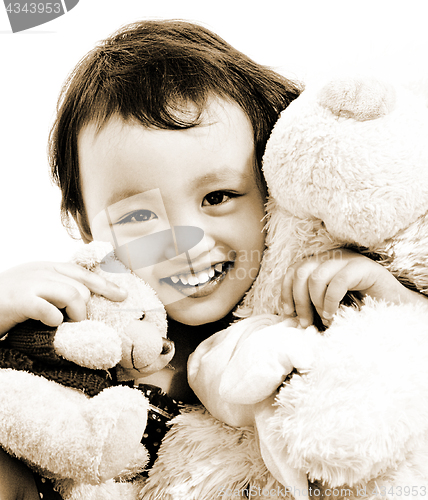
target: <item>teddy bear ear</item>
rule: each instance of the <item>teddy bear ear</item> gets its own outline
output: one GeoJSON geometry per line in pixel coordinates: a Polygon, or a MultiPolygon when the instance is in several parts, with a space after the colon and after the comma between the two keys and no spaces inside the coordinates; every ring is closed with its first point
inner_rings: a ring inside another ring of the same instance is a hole
{"type": "Polygon", "coordinates": [[[110,243],[97,241],[94,241],[90,243],[83,245],[81,249],[75,254],[72,260],[75,263],[91,271],[95,269],[103,260],[107,255],[113,253],[113,247],[110,243]]]}
{"type": "Polygon", "coordinates": [[[394,87],[389,84],[373,78],[366,78],[344,77],[330,82],[323,86],[318,95],[319,104],[326,108],[339,117],[351,118],[359,121],[372,120],[387,115],[395,108],[396,100],[396,93],[394,87]]]}

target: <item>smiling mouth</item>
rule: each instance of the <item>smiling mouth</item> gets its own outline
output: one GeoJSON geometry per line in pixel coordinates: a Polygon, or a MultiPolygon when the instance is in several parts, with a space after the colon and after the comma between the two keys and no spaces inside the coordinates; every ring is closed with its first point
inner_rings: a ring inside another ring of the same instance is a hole
{"type": "Polygon", "coordinates": [[[200,297],[212,293],[218,284],[220,284],[226,276],[229,271],[234,268],[234,261],[227,261],[218,263],[204,270],[197,273],[189,274],[174,275],[170,277],[162,279],[161,281],[173,287],[187,296],[196,297],[200,297]]]}

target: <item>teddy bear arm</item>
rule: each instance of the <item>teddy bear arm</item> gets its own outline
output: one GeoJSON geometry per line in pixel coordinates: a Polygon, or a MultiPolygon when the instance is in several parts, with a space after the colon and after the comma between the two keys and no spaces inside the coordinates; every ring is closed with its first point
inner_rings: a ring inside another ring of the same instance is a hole
{"type": "Polygon", "coordinates": [[[59,478],[69,478],[90,483],[94,483],[116,476],[134,460],[141,447],[140,441],[146,425],[148,404],[142,394],[127,387],[116,387],[107,389],[90,399],[81,392],[27,372],[4,369],[0,371],[0,443],[3,448],[13,455],[59,478]]]}
{"type": "Polygon", "coordinates": [[[64,358],[81,366],[93,369],[109,369],[118,364],[122,356],[122,342],[117,332],[110,326],[100,321],[94,320],[86,320],[79,322],[67,322],[60,325],[57,330],[54,340],[54,347],[57,353],[64,358]]]}
{"type": "Polygon", "coordinates": [[[257,330],[240,342],[222,375],[219,389],[220,395],[226,402],[237,404],[255,404],[264,400],[273,394],[280,387],[284,380],[294,369],[303,370],[310,368],[314,358],[320,336],[315,328],[311,327],[304,330],[296,327],[297,321],[291,318],[282,322],[257,330]]]}
{"type": "Polygon", "coordinates": [[[276,416],[270,420],[270,433],[282,437],[276,441],[279,448],[286,446],[289,463],[308,472],[311,479],[326,481],[333,486],[344,484],[352,485],[377,478],[381,471],[393,471],[410,456],[418,443],[427,439],[428,433],[428,314],[426,308],[418,305],[392,305],[367,299],[361,310],[344,308],[339,313],[320,344],[311,370],[303,375],[296,375],[278,392],[276,416]]]}

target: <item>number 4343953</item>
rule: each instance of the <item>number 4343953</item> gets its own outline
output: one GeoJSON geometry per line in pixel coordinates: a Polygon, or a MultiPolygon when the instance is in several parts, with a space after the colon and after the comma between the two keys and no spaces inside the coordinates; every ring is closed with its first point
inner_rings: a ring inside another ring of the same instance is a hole
{"type": "Polygon", "coordinates": [[[43,3],[26,3],[22,5],[19,3],[9,3],[6,7],[6,11],[9,13],[21,14],[19,13],[28,14],[34,14],[38,13],[40,14],[44,13],[48,14],[53,13],[57,14],[61,13],[61,3],[58,2],[54,3],[46,2],[48,3],[43,3]]]}

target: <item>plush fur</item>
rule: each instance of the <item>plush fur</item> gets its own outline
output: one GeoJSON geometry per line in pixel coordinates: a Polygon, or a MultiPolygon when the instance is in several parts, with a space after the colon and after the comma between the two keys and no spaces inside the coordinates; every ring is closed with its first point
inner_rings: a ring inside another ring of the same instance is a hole
{"type": "MultiPolygon", "coordinates": [[[[227,500],[243,496],[245,490],[252,486],[252,492],[265,492],[284,488],[270,475],[261,457],[253,427],[233,428],[212,417],[206,410],[202,408],[189,408],[173,420],[173,427],[162,443],[158,458],[148,480],[139,493],[139,500],[211,500],[219,497],[227,500]]],[[[270,493],[256,497],[263,499],[269,498],[270,493]]]]}
{"type": "Polygon", "coordinates": [[[428,369],[427,312],[424,307],[404,306],[391,306],[384,303],[376,304],[369,300],[361,309],[343,308],[337,315],[322,342],[317,343],[317,360],[306,375],[296,375],[282,388],[277,400],[278,409],[268,426],[276,438],[271,441],[286,449],[288,463],[294,467],[307,471],[310,478],[324,481],[331,486],[364,484],[374,479],[395,476],[409,460],[420,454],[419,466],[408,472],[406,483],[411,485],[428,484],[428,398],[427,391],[428,369]]]}
{"type": "Polygon", "coordinates": [[[311,255],[333,248],[351,246],[386,259],[389,267],[397,277],[407,277],[406,282],[417,286],[421,292],[427,289],[426,252],[428,197],[428,156],[425,139],[428,127],[428,113],[426,99],[403,88],[371,78],[344,78],[310,87],[283,112],[272,133],[263,160],[263,169],[270,193],[267,250],[257,282],[246,298],[245,306],[254,313],[270,312],[281,314],[279,289],[284,267],[307,255],[311,255]]]}
{"type": "MultiPolygon", "coordinates": [[[[128,290],[128,296],[123,302],[114,302],[93,294],[88,303],[88,319],[81,322],[63,324],[55,331],[48,331],[45,363],[48,367],[59,360],[54,371],[50,371],[51,380],[27,371],[10,368],[0,369],[0,444],[6,451],[26,462],[45,477],[53,479],[64,500],[135,500],[138,482],[121,482],[120,478],[131,478],[143,470],[149,456],[141,441],[146,425],[149,402],[139,390],[112,384],[91,398],[85,394],[85,385],[80,390],[62,385],[59,381],[89,380],[92,368],[100,374],[114,368],[121,381],[152,373],[164,367],[174,355],[173,344],[162,339],[166,336],[166,313],[161,303],[151,288],[128,270],[116,259],[109,244],[93,243],[86,246],[77,254],[75,262],[128,290]],[[69,376],[70,372],[80,374],[80,367],[86,367],[82,377],[69,376]]],[[[26,367],[44,365],[38,341],[33,347],[26,337],[32,340],[31,331],[20,344],[19,331],[13,330],[0,348],[12,347],[9,358],[19,366],[19,345],[26,345],[25,359],[29,360],[26,367]]]]}
{"type": "Polygon", "coordinates": [[[216,498],[215,488],[234,490],[236,484],[255,484],[259,476],[269,484],[281,483],[292,497],[377,498],[397,499],[407,495],[422,499],[428,492],[428,308],[424,305],[393,305],[366,299],[362,305],[341,308],[324,334],[311,327],[304,331],[286,319],[281,307],[280,288],[287,267],[304,257],[347,246],[363,252],[382,263],[404,284],[426,294],[428,289],[428,149],[426,145],[428,118],[425,97],[373,78],[343,78],[309,87],[283,112],[268,142],[264,158],[264,170],[269,190],[267,247],[260,274],[240,311],[242,321],[202,343],[189,361],[190,383],[207,407],[215,409],[216,416],[233,426],[219,423],[201,411],[179,416],[139,497],[146,499],[216,498]],[[251,421],[257,431],[246,435],[253,443],[252,451],[263,459],[263,464],[252,459],[237,473],[226,465],[245,458],[239,439],[251,421]],[[255,317],[274,315],[270,325],[260,321],[260,329],[253,329],[255,317]],[[194,438],[192,428],[207,424],[201,438],[194,438]],[[262,388],[278,387],[268,399],[262,388]],[[221,444],[225,432],[232,447],[221,444]],[[272,364],[265,362],[270,351],[272,364]],[[254,473],[254,463],[261,468],[254,473]],[[261,379],[254,385],[255,375],[261,379]]]}

